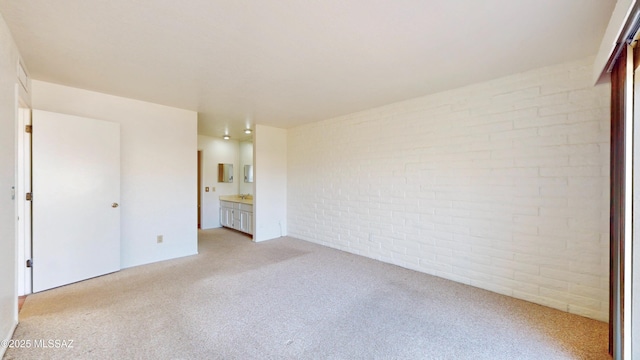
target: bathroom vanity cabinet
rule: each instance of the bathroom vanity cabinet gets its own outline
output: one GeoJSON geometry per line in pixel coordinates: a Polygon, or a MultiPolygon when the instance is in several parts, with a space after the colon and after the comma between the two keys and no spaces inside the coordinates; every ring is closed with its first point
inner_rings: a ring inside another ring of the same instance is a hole
{"type": "Polygon", "coordinates": [[[245,201],[234,201],[233,197],[226,197],[226,200],[222,200],[221,196],[220,207],[220,222],[222,226],[230,228],[249,234],[253,234],[253,205],[248,200],[240,199],[245,201]]]}

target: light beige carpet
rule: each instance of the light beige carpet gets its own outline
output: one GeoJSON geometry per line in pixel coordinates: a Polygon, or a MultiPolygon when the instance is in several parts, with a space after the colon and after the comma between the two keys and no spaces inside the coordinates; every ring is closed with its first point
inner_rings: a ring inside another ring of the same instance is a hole
{"type": "Polygon", "coordinates": [[[70,348],[47,348],[8,349],[5,359],[557,359],[607,359],[607,325],[603,323],[313,244],[288,237],[256,244],[243,235],[224,229],[200,231],[199,255],[124,270],[113,274],[29,296],[24,305],[14,339],[37,341],[74,340],[70,348]]]}

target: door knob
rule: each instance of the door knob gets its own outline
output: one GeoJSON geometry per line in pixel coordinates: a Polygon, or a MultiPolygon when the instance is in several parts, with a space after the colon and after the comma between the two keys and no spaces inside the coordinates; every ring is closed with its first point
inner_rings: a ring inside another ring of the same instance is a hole
{"type": "Polygon", "coordinates": [[[111,206],[113,207],[111,208],[116,208],[120,205],[119,204],[114,202],[111,206]]]}

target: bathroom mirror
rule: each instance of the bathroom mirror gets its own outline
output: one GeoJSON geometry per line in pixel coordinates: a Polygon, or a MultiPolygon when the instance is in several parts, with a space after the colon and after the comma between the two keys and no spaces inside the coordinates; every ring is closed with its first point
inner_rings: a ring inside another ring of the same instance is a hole
{"type": "Polygon", "coordinates": [[[252,183],[253,181],[253,165],[245,165],[244,168],[244,182],[247,183],[252,183]]]}
{"type": "Polygon", "coordinates": [[[225,164],[219,163],[218,166],[218,182],[227,183],[232,183],[233,181],[233,164],[225,164]]]}
{"type": "Polygon", "coordinates": [[[253,151],[254,149],[252,140],[248,140],[239,142],[239,163],[240,169],[238,176],[242,177],[238,184],[238,194],[254,194],[254,176],[253,151]]]}

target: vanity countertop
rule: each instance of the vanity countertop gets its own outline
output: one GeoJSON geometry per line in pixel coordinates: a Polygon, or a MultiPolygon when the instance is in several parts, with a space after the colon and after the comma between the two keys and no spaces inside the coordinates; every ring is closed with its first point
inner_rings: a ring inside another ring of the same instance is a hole
{"type": "Polygon", "coordinates": [[[245,196],[244,200],[240,195],[228,195],[226,196],[221,196],[218,198],[222,201],[236,202],[239,203],[253,205],[253,195],[245,196]]]}

